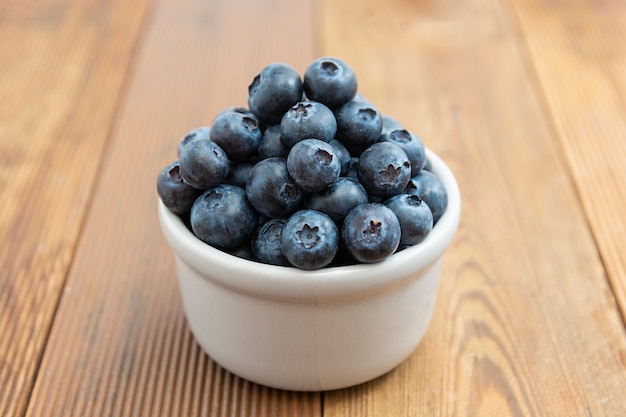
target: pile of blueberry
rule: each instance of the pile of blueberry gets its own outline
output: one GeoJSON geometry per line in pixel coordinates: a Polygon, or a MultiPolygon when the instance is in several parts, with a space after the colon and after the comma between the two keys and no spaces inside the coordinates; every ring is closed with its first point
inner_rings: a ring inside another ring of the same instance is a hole
{"type": "Polygon", "coordinates": [[[275,62],[262,69],[249,86],[248,108],[236,107],[225,109],[216,116],[209,127],[198,127],[188,132],[178,144],[178,159],[160,171],[157,182],[158,195],[166,207],[185,221],[196,236],[207,244],[235,255],[263,263],[309,269],[381,261],[399,250],[422,242],[446,209],[448,196],[439,178],[430,172],[423,143],[415,134],[403,128],[397,120],[383,115],[357,92],[357,79],[352,69],[342,60],[325,56],[312,62],[302,78],[290,65],[275,62]]]}

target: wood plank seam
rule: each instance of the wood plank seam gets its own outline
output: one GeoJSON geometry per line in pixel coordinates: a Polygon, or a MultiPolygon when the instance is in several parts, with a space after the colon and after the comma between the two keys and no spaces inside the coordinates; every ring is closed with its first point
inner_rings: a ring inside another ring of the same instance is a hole
{"type": "Polygon", "coordinates": [[[175,276],[172,253],[163,256],[164,245],[156,224],[154,180],[166,155],[176,156],[176,136],[184,133],[185,128],[214,115],[219,100],[207,100],[206,91],[213,97],[232,100],[245,96],[248,76],[272,59],[282,59],[301,68],[309,59],[309,31],[299,20],[287,19],[296,10],[300,16],[308,16],[309,2],[302,2],[297,8],[283,0],[262,4],[250,3],[246,14],[233,2],[173,1],[156,1],[158,15],[148,31],[149,40],[138,55],[141,69],[136,72],[112,142],[107,144],[107,155],[103,160],[106,170],[94,196],[67,284],[76,290],[62,300],[41,367],[28,415],[72,414],[79,415],[132,415],[157,413],[186,416],[188,412],[240,416],[245,410],[262,415],[287,414],[292,407],[301,411],[298,415],[319,415],[319,396],[278,392],[245,382],[224,370],[202,352],[185,324],[182,308],[171,297],[175,297],[175,276]],[[289,43],[276,36],[279,25],[261,25],[255,17],[268,10],[279,12],[276,23],[289,21],[289,43]],[[253,33],[264,33],[260,57],[247,36],[241,37],[241,18],[246,18],[253,33]],[[221,38],[230,35],[247,49],[236,55],[221,38]],[[225,76],[242,81],[240,90],[213,80],[225,76]],[[109,203],[110,197],[127,201],[135,197],[140,201],[131,208],[109,203]],[[123,177],[119,167],[130,167],[131,180],[119,182],[123,177]],[[147,147],[148,151],[143,159],[135,156],[147,147]],[[154,278],[161,279],[164,286],[154,285],[154,278]],[[232,59],[233,67],[221,64],[232,59]],[[251,402],[241,404],[244,395],[251,402]],[[180,78],[184,83],[170,82],[180,78]]]}
{"type": "Polygon", "coordinates": [[[527,68],[526,72],[532,80],[545,117],[546,123],[552,136],[558,138],[557,144],[559,148],[558,157],[562,165],[566,169],[568,181],[575,192],[577,200],[585,212],[584,220],[587,228],[593,238],[596,252],[604,270],[604,278],[611,292],[611,296],[618,310],[623,329],[626,329],[626,305],[620,302],[617,296],[618,292],[617,284],[610,278],[606,255],[602,251],[598,236],[599,232],[590,219],[593,213],[589,211],[589,207],[585,204],[584,191],[581,184],[577,180],[572,166],[573,161],[568,157],[569,153],[563,137],[563,133],[558,127],[556,112],[551,105],[539,73],[538,65],[531,52],[530,42],[526,33],[515,0],[506,0],[509,5],[507,9],[511,10],[515,24],[512,29],[521,41],[517,45],[523,45],[519,52],[527,68]]]}
{"type": "MultiPolygon", "coordinates": [[[[98,159],[96,172],[100,172],[102,167],[106,165],[106,161],[111,142],[111,138],[116,127],[120,112],[126,99],[126,93],[137,59],[137,52],[143,43],[147,27],[154,13],[154,1],[145,13],[139,26],[139,34],[135,39],[134,44],[131,49],[130,58],[126,67],[125,74],[119,87],[119,91],[113,107],[111,120],[101,154],[98,159]]],[[[89,187],[90,191],[86,199],[82,214],[78,220],[77,235],[68,251],[70,259],[60,284],[63,289],[71,272],[75,261],[74,257],[83,237],[83,232],[94,198],[100,179],[99,175],[95,175],[89,187]]],[[[39,377],[39,371],[46,351],[46,347],[54,326],[58,310],[66,291],[61,290],[56,300],[50,318],[50,324],[46,329],[42,344],[43,348],[35,362],[33,377],[26,389],[25,404],[22,415],[26,415],[31,402],[34,387],[39,377]]]]}

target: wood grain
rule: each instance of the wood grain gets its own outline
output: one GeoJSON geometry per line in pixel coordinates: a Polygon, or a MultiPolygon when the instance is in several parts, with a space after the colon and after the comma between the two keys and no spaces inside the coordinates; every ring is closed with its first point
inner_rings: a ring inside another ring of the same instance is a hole
{"type": "Polygon", "coordinates": [[[618,416],[626,409],[623,389],[626,385],[626,332],[572,179],[570,161],[561,155],[561,139],[545,103],[514,12],[507,4],[482,0],[409,2],[396,0],[382,6],[374,0],[359,2],[327,0],[320,3],[319,22],[321,29],[320,54],[341,56],[355,68],[363,94],[385,113],[395,116],[449,163],[459,180],[464,205],[459,233],[444,262],[443,279],[436,313],[426,338],[410,359],[388,375],[361,386],[324,395],[324,416],[388,416],[392,415],[473,416],[618,416]]]}
{"type": "Polygon", "coordinates": [[[0,9],[0,237],[2,244],[0,251],[0,416],[23,416],[79,235],[94,183],[139,34],[150,5],[149,1],[136,1],[130,5],[125,1],[87,1],[83,2],[38,0],[26,2],[3,2],[0,9]]]}
{"type": "Polygon", "coordinates": [[[626,43],[620,40],[626,39],[626,3],[617,0],[594,2],[576,0],[567,4],[558,2],[513,1],[521,24],[537,76],[574,179],[614,292],[626,322],[626,226],[624,212],[626,204],[626,117],[626,43]]]}
{"type": "Polygon", "coordinates": [[[186,324],[180,302],[172,255],[159,228],[156,212],[156,177],[161,168],[175,159],[177,143],[187,130],[210,123],[215,113],[226,107],[246,104],[248,86],[259,69],[273,61],[289,62],[301,72],[313,58],[311,3],[306,1],[290,2],[285,0],[213,2],[198,0],[162,0],[157,2],[128,90],[95,193],[94,199],[58,311],[28,410],[27,416],[117,415],[210,416],[313,416],[321,414],[319,395],[294,393],[272,390],[243,381],[220,368],[198,348],[186,324]]]}
{"type": "Polygon", "coordinates": [[[622,416],[626,409],[626,265],[622,255],[626,236],[621,208],[626,204],[625,132],[625,63],[626,5],[620,0],[585,1],[391,0],[387,2],[339,0],[246,0],[226,1],[178,0],[32,0],[0,2],[0,351],[0,415],[7,416],[470,416],[622,416]],[[294,393],[261,387],[232,375],[203,354],[191,335],[180,304],[172,257],[157,223],[155,181],[159,169],[174,159],[178,139],[190,128],[206,124],[224,107],[245,104],[248,83],[262,66],[274,60],[292,63],[301,73],[316,55],[337,55],[351,64],[359,77],[361,92],[387,114],[397,117],[449,163],[460,183],[464,208],[459,232],[445,259],[440,296],[431,328],[413,355],[395,370],[367,384],[326,393],[294,393]]]}

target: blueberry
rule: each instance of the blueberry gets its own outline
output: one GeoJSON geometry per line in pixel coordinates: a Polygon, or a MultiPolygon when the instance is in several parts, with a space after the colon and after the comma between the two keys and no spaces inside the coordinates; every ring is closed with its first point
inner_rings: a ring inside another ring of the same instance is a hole
{"type": "Polygon", "coordinates": [[[229,254],[246,260],[255,261],[255,259],[250,246],[250,242],[247,242],[242,245],[238,247],[231,249],[221,249],[229,254]]]}
{"type": "Polygon", "coordinates": [[[264,159],[272,157],[276,157],[287,158],[290,148],[282,139],[280,131],[280,125],[277,124],[268,126],[264,132],[258,147],[257,151],[259,159],[264,159]]]}
{"type": "Polygon", "coordinates": [[[368,194],[368,198],[370,203],[380,203],[382,204],[385,200],[385,198],[368,194]]]}
{"type": "Polygon", "coordinates": [[[183,181],[180,171],[180,166],[178,160],[170,164],[161,170],[157,180],[157,192],[164,205],[172,212],[180,216],[188,214],[195,200],[202,192],[202,191],[192,187],[183,181]]]}
{"type": "Polygon", "coordinates": [[[194,203],[191,209],[190,221],[193,233],[201,240],[215,247],[222,249],[234,249],[249,241],[256,228],[257,220],[256,212],[247,200],[245,191],[238,187],[230,185],[220,185],[204,192],[194,203]]]}
{"type": "Polygon", "coordinates": [[[421,199],[425,201],[432,211],[433,219],[435,225],[447,208],[448,200],[447,192],[443,184],[435,174],[426,170],[421,170],[419,174],[411,178],[404,192],[407,193],[417,195],[421,199]]]}
{"type": "Polygon", "coordinates": [[[251,246],[254,259],[259,262],[273,265],[290,266],[289,262],[285,256],[281,251],[280,240],[282,230],[288,221],[281,219],[270,219],[257,229],[252,238],[252,242],[251,246]]]}
{"type": "Polygon", "coordinates": [[[254,117],[256,118],[256,116],[249,108],[241,106],[232,106],[223,109],[219,112],[217,114],[215,117],[217,117],[224,113],[231,112],[235,112],[240,113],[247,116],[254,117]]]}
{"type": "Polygon", "coordinates": [[[329,186],[339,178],[341,170],[341,164],[332,145],[319,139],[305,139],[293,146],[287,158],[287,168],[289,173],[297,185],[304,190],[313,192],[323,190],[329,186]]]}
{"type": "Polygon", "coordinates": [[[358,173],[359,157],[351,156],[350,158],[348,171],[345,175],[344,173],[343,175],[349,178],[351,178],[358,181],[358,173]]]}
{"type": "Polygon", "coordinates": [[[416,195],[408,194],[399,194],[387,200],[384,204],[392,210],[396,215],[400,223],[401,233],[400,245],[415,245],[423,241],[433,228],[433,218],[432,213],[427,204],[416,195]]]}
{"type": "Polygon", "coordinates": [[[250,177],[246,187],[246,192],[249,200],[256,210],[266,216],[273,218],[287,217],[298,209],[302,202],[304,195],[303,190],[296,184],[288,173],[286,160],[282,158],[267,158],[255,164],[250,173],[250,177]]]}
{"type": "Polygon", "coordinates": [[[346,266],[360,263],[352,255],[348,250],[345,245],[343,241],[340,236],[338,250],[336,255],[332,262],[328,265],[329,267],[346,266]]]}
{"type": "Polygon", "coordinates": [[[395,252],[399,245],[401,236],[401,229],[399,219],[391,209],[380,203],[369,203],[357,206],[350,211],[344,220],[342,228],[342,237],[345,247],[356,260],[363,263],[372,263],[382,261],[395,252]]]}
{"type": "Polygon", "coordinates": [[[422,242],[445,211],[448,203],[446,191],[438,177],[433,174],[421,139],[390,115],[382,115],[375,106],[360,93],[354,71],[343,61],[333,57],[321,57],[310,64],[302,77],[288,64],[275,62],[264,67],[253,79],[248,88],[248,107],[228,107],[218,112],[210,127],[202,126],[188,131],[178,144],[178,160],[162,169],[157,180],[157,192],[164,205],[183,219],[185,223],[200,239],[228,253],[247,259],[275,265],[291,265],[305,269],[381,261],[393,253],[422,242]]]}
{"type": "Polygon", "coordinates": [[[191,130],[186,133],[180,141],[177,150],[178,156],[180,159],[181,152],[183,147],[192,141],[200,139],[207,140],[210,138],[210,127],[199,127],[191,130]]]}
{"type": "Polygon", "coordinates": [[[235,162],[231,161],[230,166],[229,173],[222,183],[227,184],[234,185],[239,187],[245,189],[251,173],[254,163],[250,162],[235,162]]]}
{"type": "Polygon", "coordinates": [[[355,74],[351,67],[342,60],[332,57],[321,57],[311,63],[304,73],[304,88],[306,95],[309,99],[323,103],[329,107],[334,108],[342,105],[353,99],[357,91],[357,79],[355,74]]]}
{"type": "Polygon", "coordinates": [[[411,164],[405,151],[399,146],[390,142],[377,142],[369,147],[361,154],[357,171],[359,182],[363,185],[367,192],[373,196],[385,198],[395,195],[403,191],[411,178],[411,164]]]}
{"type": "Polygon", "coordinates": [[[185,182],[192,186],[192,187],[205,190],[219,185],[228,174],[229,170],[229,161],[227,155],[217,144],[210,140],[202,139],[198,139],[191,142],[182,148],[180,159],[180,172],[185,182]]]}
{"type": "Polygon", "coordinates": [[[278,124],[286,111],[302,99],[303,91],[303,85],[299,74],[294,68],[286,64],[277,62],[270,64],[261,70],[259,74],[255,76],[248,89],[248,102],[250,110],[260,119],[270,124],[278,124]]]}
{"type": "Polygon", "coordinates": [[[426,163],[425,148],[420,138],[411,132],[404,129],[398,129],[382,135],[380,140],[394,143],[401,147],[406,153],[411,163],[411,176],[416,176],[426,163]]]}
{"type": "Polygon", "coordinates": [[[335,149],[338,160],[339,158],[341,169],[341,176],[347,176],[350,169],[351,156],[349,152],[341,142],[336,139],[334,139],[329,142],[335,149]]]}
{"type": "Polygon", "coordinates": [[[366,148],[379,140],[382,130],[382,119],[380,114],[376,108],[370,104],[354,100],[347,103],[335,110],[335,115],[337,123],[337,131],[336,138],[341,141],[353,156],[357,156],[366,148]]]}
{"type": "Polygon", "coordinates": [[[372,104],[372,102],[366,98],[358,91],[357,92],[352,100],[362,102],[368,104],[372,104]]]}
{"type": "Polygon", "coordinates": [[[337,126],[334,114],[328,107],[321,103],[313,101],[307,101],[305,102],[300,102],[290,108],[283,116],[280,123],[282,140],[291,147],[303,139],[313,138],[329,142],[334,138],[337,130],[337,126]]]}
{"type": "Polygon", "coordinates": [[[316,210],[324,213],[331,217],[336,224],[341,224],[351,209],[358,205],[364,204],[368,202],[368,196],[366,191],[361,184],[354,180],[346,177],[341,177],[326,189],[320,192],[308,194],[305,198],[303,206],[308,209],[316,210]]]}
{"type": "Polygon", "coordinates": [[[381,134],[386,134],[392,132],[390,131],[404,129],[403,125],[396,119],[391,116],[387,115],[382,115],[382,121],[383,125],[381,134]]]}
{"type": "Polygon", "coordinates": [[[257,154],[257,148],[262,136],[262,132],[256,117],[235,111],[226,111],[218,115],[214,120],[211,127],[210,135],[210,139],[222,148],[225,152],[230,160],[237,161],[241,161],[246,160],[257,154]]]}
{"type": "Polygon", "coordinates": [[[291,216],[281,232],[281,250],[292,265],[298,268],[310,270],[325,267],[331,262],[337,253],[339,236],[337,227],[330,217],[320,212],[313,210],[300,210],[291,216]]]}

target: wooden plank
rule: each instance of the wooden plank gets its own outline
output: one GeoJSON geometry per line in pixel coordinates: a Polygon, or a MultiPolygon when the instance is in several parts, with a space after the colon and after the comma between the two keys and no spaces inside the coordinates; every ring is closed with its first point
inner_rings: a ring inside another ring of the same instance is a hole
{"type": "Polygon", "coordinates": [[[530,56],[570,167],[584,206],[614,292],[626,322],[626,229],[624,211],[626,204],[626,117],[626,58],[626,3],[618,0],[595,2],[578,0],[567,2],[513,1],[528,45],[530,56]]]}
{"type": "Polygon", "coordinates": [[[0,236],[2,243],[0,250],[0,416],[19,416],[24,414],[37,370],[81,228],[99,166],[132,57],[150,2],[146,0],[129,3],[124,0],[60,1],[37,0],[26,2],[4,2],[0,7],[0,236]]]}
{"type": "Polygon", "coordinates": [[[27,415],[72,415],[255,416],[313,416],[321,414],[319,394],[300,394],[272,390],[243,381],[224,371],[199,350],[188,329],[180,302],[172,255],[159,228],[156,211],[156,177],[161,168],[175,159],[177,142],[188,129],[209,123],[218,111],[229,106],[246,104],[248,84],[262,67],[273,61],[289,62],[301,72],[313,58],[313,41],[310,2],[280,0],[260,2],[246,1],[163,0],[158,2],[137,63],[104,166],[101,171],[97,190],[49,340],[27,415]]]}
{"type": "MultiPolygon", "coordinates": [[[[355,68],[363,93],[385,113],[395,116],[445,159],[458,177],[464,205],[459,233],[445,259],[440,295],[431,328],[414,354],[396,370],[370,383],[324,395],[324,416],[457,415],[479,416],[564,415],[622,416],[626,407],[623,389],[626,385],[626,339],[623,324],[590,231],[559,142],[532,71],[513,11],[501,3],[481,0],[407,2],[396,0],[382,6],[374,0],[360,2],[358,7],[348,0],[327,0],[320,3],[321,54],[341,56],[355,68]]],[[[606,196],[596,203],[613,202],[606,196]]]]}

